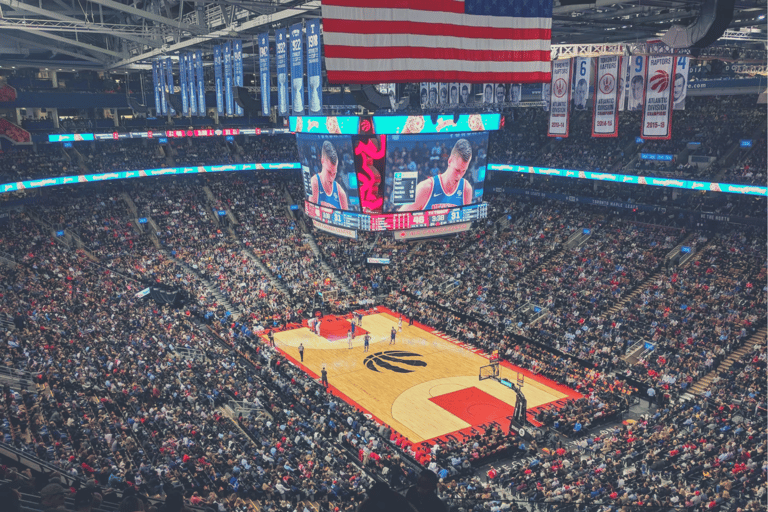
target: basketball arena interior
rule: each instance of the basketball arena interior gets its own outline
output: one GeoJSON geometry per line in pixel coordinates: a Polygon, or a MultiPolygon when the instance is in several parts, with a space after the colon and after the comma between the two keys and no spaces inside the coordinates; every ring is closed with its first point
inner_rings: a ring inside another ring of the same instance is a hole
{"type": "Polygon", "coordinates": [[[768,510],[767,313],[766,111],[768,39],[765,0],[257,0],[0,0],[0,508],[2,512],[755,512],[768,510]]]}

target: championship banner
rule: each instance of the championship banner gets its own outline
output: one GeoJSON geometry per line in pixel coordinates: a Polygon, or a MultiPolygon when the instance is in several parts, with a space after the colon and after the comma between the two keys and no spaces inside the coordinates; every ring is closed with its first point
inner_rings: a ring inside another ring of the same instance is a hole
{"type": "Polygon", "coordinates": [[[676,68],[673,83],[673,110],[685,110],[685,105],[687,93],[687,89],[689,68],[689,57],[677,57],[676,68]]]}
{"type": "Polygon", "coordinates": [[[180,85],[182,100],[182,117],[189,117],[189,108],[188,93],[186,73],[186,58],[185,54],[179,54],[180,85]]]}
{"type": "Polygon", "coordinates": [[[271,107],[271,91],[270,68],[269,33],[263,33],[258,35],[259,47],[259,58],[260,80],[261,93],[262,111],[262,115],[269,116],[271,107]]]}
{"type": "Polygon", "coordinates": [[[187,68],[187,79],[189,95],[189,100],[190,116],[198,116],[197,103],[197,97],[195,83],[195,71],[193,59],[193,55],[191,52],[186,54],[185,60],[187,68]]]}
{"type": "Polygon", "coordinates": [[[642,139],[671,139],[672,93],[672,82],[675,72],[675,56],[660,56],[654,55],[648,57],[646,69],[646,86],[645,103],[641,135],[642,139]]]}
{"type": "Polygon", "coordinates": [[[570,96],[571,74],[571,59],[552,61],[552,71],[550,111],[550,117],[548,131],[548,136],[553,137],[568,137],[569,131],[570,96]]]}
{"type": "Polygon", "coordinates": [[[575,64],[573,86],[573,96],[574,108],[577,110],[586,110],[588,102],[590,98],[590,89],[592,65],[592,57],[576,57],[575,64]]]}
{"type": "Polygon", "coordinates": [[[290,26],[290,52],[291,86],[292,110],[294,115],[302,115],[304,110],[304,77],[303,38],[303,25],[301,23],[290,26]]]}
{"type": "Polygon", "coordinates": [[[645,95],[646,65],[646,56],[630,56],[630,81],[628,95],[628,101],[627,110],[632,111],[641,111],[643,108],[643,103],[645,95]]]}
{"type": "Polygon", "coordinates": [[[153,80],[153,84],[155,103],[155,108],[156,114],[163,115],[162,105],[160,93],[159,79],[158,66],[159,62],[153,60],[152,64],[153,80]]]}
{"type": "MultiPolygon", "coordinates": [[[[243,72],[242,49],[242,40],[235,40],[233,43],[233,63],[234,85],[236,87],[243,87],[243,72]]],[[[244,116],[244,109],[236,102],[234,104],[236,116],[244,116]]]]}
{"type": "Polygon", "coordinates": [[[307,58],[307,75],[309,95],[309,109],[310,113],[320,113],[322,110],[322,81],[321,58],[320,33],[320,19],[313,19],[306,22],[307,58]]]}
{"type": "Polygon", "coordinates": [[[214,46],[214,65],[215,87],[217,111],[218,115],[224,115],[223,83],[222,68],[222,55],[221,46],[219,45],[214,46]]]}
{"type": "Polygon", "coordinates": [[[231,44],[227,41],[223,46],[224,83],[224,89],[226,104],[226,116],[233,116],[234,112],[232,89],[233,84],[232,69],[232,63],[231,44]]]}
{"type": "Polygon", "coordinates": [[[618,92],[617,88],[620,69],[620,56],[600,56],[597,61],[595,96],[593,111],[592,137],[618,137],[618,111],[617,106],[618,92]]]}
{"type": "Polygon", "coordinates": [[[628,56],[622,56],[620,59],[620,71],[618,83],[619,98],[618,107],[618,111],[624,111],[630,83],[630,65],[632,58],[628,56]]]}
{"type": "Polygon", "coordinates": [[[197,79],[198,103],[199,116],[206,116],[205,86],[203,61],[202,56],[202,51],[198,50],[196,53],[197,79]]]}
{"type": "MultiPolygon", "coordinates": [[[[165,62],[165,66],[166,78],[168,90],[168,94],[171,95],[175,93],[174,81],[173,76],[173,63],[171,57],[166,57],[165,62]]],[[[169,101],[168,106],[171,116],[176,114],[175,110],[169,101]]]]}
{"type": "Polygon", "coordinates": [[[276,45],[276,61],[277,75],[278,111],[279,115],[288,115],[288,94],[287,44],[286,29],[280,29],[275,31],[276,45]]]}

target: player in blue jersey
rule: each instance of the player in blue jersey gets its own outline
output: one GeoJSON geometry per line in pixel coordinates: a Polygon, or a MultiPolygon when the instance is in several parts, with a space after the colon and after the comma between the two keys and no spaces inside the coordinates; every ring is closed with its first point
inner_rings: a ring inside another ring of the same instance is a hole
{"type": "Polygon", "coordinates": [[[472,203],[473,190],[468,180],[463,178],[470,164],[472,157],[472,147],[467,139],[459,139],[455,144],[449,157],[447,169],[443,173],[426,179],[419,183],[416,188],[414,202],[400,207],[399,211],[404,212],[408,211],[431,210],[468,205],[472,203]]]}
{"type": "Polygon", "coordinates": [[[324,141],[322,146],[321,161],[321,172],[311,178],[311,184],[312,194],[310,198],[310,202],[324,206],[344,210],[348,209],[348,205],[347,194],[343,189],[335,180],[337,174],[338,156],[336,151],[332,143],[328,141],[324,141]]]}

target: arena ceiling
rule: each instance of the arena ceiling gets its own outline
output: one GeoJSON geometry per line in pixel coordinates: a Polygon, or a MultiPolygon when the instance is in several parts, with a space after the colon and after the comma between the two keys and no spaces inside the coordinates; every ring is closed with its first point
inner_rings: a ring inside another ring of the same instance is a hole
{"type": "MultiPolygon", "coordinates": [[[[87,69],[120,72],[148,68],[153,57],[201,48],[209,60],[213,46],[224,39],[242,39],[244,44],[244,65],[248,74],[257,64],[252,48],[256,34],[320,16],[320,0],[0,0],[0,68],[21,67],[87,69]]],[[[554,0],[552,44],[594,44],[645,41],[659,37],[672,25],[688,25],[698,18],[702,2],[689,0],[635,0],[620,2],[613,0],[597,0],[591,3],[582,3],[578,0],[554,0]]],[[[719,57],[764,64],[768,37],[766,29],[766,0],[736,0],[735,14],[727,32],[717,43],[719,57]]]]}

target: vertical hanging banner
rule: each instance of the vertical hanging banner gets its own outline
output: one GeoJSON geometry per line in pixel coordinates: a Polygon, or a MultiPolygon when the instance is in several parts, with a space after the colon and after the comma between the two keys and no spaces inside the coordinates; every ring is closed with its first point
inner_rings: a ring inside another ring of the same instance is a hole
{"type": "Polygon", "coordinates": [[[646,57],[638,55],[629,57],[630,61],[630,82],[628,96],[628,103],[627,110],[632,111],[639,111],[643,109],[643,104],[645,93],[646,61],[646,57]]]}
{"type": "Polygon", "coordinates": [[[618,137],[618,131],[618,78],[620,71],[620,56],[613,56],[602,56],[597,59],[597,70],[596,75],[595,98],[593,109],[593,116],[592,137],[618,137]]]}
{"type": "Polygon", "coordinates": [[[590,91],[592,64],[592,57],[579,57],[575,59],[575,65],[573,85],[573,101],[575,110],[586,110],[588,102],[590,98],[590,91]]]}
{"type": "MultiPolygon", "coordinates": [[[[165,66],[167,86],[169,95],[173,95],[175,92],[174,82],[173,75],[173,63],[171,57],[166,57],[165,62],[165,66]]],[[[175,110],[169,100],[168,107],[171,116],[176,114],[175,110]]]]}
{"type": "Polygon", "coordinates": [[[303,55],[303,28],[301,23],[290,26],[290,39],[291,85],[292,107],[294,116],[303,114],[304,106],[304,73],[303,66],[304,62],[303,55]]]}
{"type": "Polygon", "coordinates": [[[675,56],[661,56],[653,55],[648,57],[646,69],[646,88],[643,120],[641,134],[642,139],[671,139],[672,97],[673,79],[675,72],[675,56]]]}
{"type": "Polygon", "coordinates": [[[673,110],[685,110],[685,105],[687,93],[689,62],[689,57],[677,57],[676,68],[673,84],[673,110]]]}
{"type": "MultiPolygon", "coordinates": [[[[233,61],[234,87],[243,87],[243,71],[242,48],[242,40],[235,40],[233,43],[233,61]]],[[[243,116],[244,112],[243,108],[235,102],[235,112],[237,116],[243,116]]]]}
{"type": "Polygon", "coordinates": [[[223,84],[222,69],[222,56],[221,45],[214,46],[214,69],[215,83],[216,99],[217,113],[224,116],[223,84]]]}
{"type": "Polygon", "coordinates": [[[232,89],[233,83],[232,71],[231,44],[227,41],[223,46],[224,83],[224,88],[226,108],[226,112],[227,116],[232,116],[234,112],[232,89]]]}
{"type": "Polygon", "coordinates": [[[618,106],[618,111],[624,111],[629,88],[630,78],[630,65],[632,58],[628,56],[622,56],[620,59],[620,70],[618,84],[619,99],[618,106]]]}
{"type": "Polygon", "coordinates": [[[270,57],[269,44],[269,33],[263,33],[258,35],[259,47],[259,58],[260,80],[261,93],[262,115],[266,116],[270,116],[271,102],[270,57]]]}
{"type": "Polygon", "coordinates": [[[188,91],[186,74],[186,65],[185,54],[179,54],[179,65],[180,77],[179,81],[180,85],[182,100],[182,117],[189,117],[189,110],[188,91]]]}
{"type": "Polygon", "coordinates": [[[288,115],[288,89],[287,76],[288,72],[287,65],[287,38],[285,29],[280,29],[275,31],[276,47],[277,88],[278,98],[278,111],[279,115],[288,115]]]}
{"type": "Polygon", "coordinates": [[[163,115],[162,108],[160,93],[159,79],[158,66],[159,63],[156,61],[152,61],[153,84],[155,103],[155,109],[156,115],[163,115]]]}
{"type": "Polygon", "coordinates": [[[197,97],[195,83],[195,71],[192,53],[187,53],[185,57],[187,69],[187,77],[189,94],[190,114],[192,116],[198,116],[197,103],[197,97]]]}
{"type": "Polygon", "coordinates": [[[165,70],[164,61],[160,61],[158,64],[158,77],[159,81],[158,85],[159,87],[160,101],[162,109],[162,113],[164,116],[169,114],[168,106],[167,102],[167,98],[165,94],[165,70]]]}
{"type": "Polygon", "coordinates": [[[569,131],[570,97],[571,74],[572,64],[571,59],[552,61],[552,71],[550,111],[550,116],[548,132],[548,136],[553,137],[568,137],[569,131]]]}
{"type": "Polygon", "coordinates": [[[206,115],[205,86],[203,61],[202,58],[202,51],[198,50],[196,53],[197,81],[198,101],[198,109],[200,117],[206,115]]]}
{"type": "Polygon", "coordinates": [[[307,54],[307,74],[309,97],[309,109],[310,113],[320,113],[322,110],[322,81],[321,58],[320,33],[320,19],[316,19],[308,20],[306,24],[307,54]]]}

